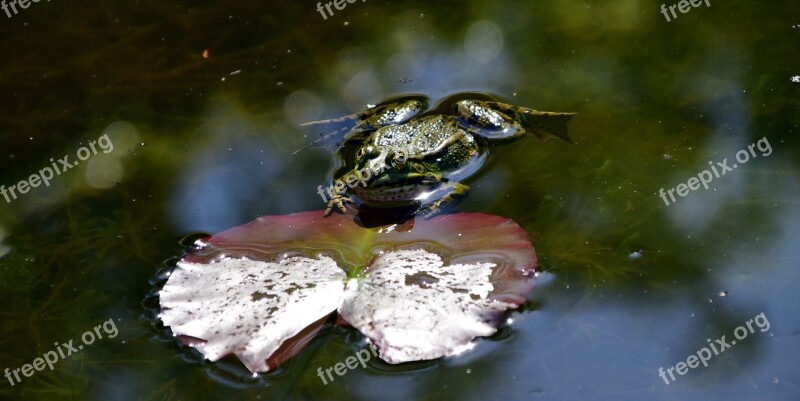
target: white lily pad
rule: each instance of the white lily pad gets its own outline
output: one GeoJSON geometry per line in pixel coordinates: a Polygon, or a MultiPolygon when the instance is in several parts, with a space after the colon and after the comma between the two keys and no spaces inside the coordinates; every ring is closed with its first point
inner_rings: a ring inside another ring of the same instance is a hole
{"type": "Polygon", "coordinates": [[[493,286],[489,279],[495,263],[459,264],[446,266],[438,255],[422,250],[402,250],[381,255],[369,268],[365,278],[349,280],[347,287],[347,295],[339,311],[342,318],[366,335],[379,350],[381,358],[390,363],[398,363],[439,358],[458,354],[473,347],[475,337],[492,335],[497,328],[491,323],[512,304],[488,298],[493,286]]]}
{"type": "Polygon", "coordinates": [[[473,347],[475,338],[494,334],[504,311],[521,305],[532,285],[536,257],[527,233],[511,220],[484,214],[463,213],[416,221],[411,224],[364,228],[347,216],[335,214],[324,220],[320,211],[280,216],[268,216],[199,241],[179,263],[160,293],[161,319],[182,342],[196,348],[212,361],[233,353],[253,372],[269,371],[297,353],[316,333],[332,312],[338,310],[342,319],[362,332],[378,349],[382,358],[392,364],[455,355],[473,347]]]}
{"type": "Polygon", "coordinates": [[[318,259],[295,257],[276,263],[249,260],[245,258],[225,258],[209,264],[179,262],[160,294],[162,309],[160,317],[164,324],[171,327],[174,334],[195,339],[186,342],[201,351],[208,360],[215,361],[228,354],[235,354],[252,372],[269,370],[267,360],[275,354],[283,343],[297,335],[315,322],[331,314],[337,307],[343,294],[345,274],[332,259],[325,257],[318,259]]]}

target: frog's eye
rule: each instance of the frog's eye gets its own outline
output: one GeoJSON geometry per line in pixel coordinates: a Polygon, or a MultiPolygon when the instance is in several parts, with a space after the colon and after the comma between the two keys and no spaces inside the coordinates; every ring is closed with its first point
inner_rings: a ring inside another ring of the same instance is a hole
{"type": "Polygon", "coordinates": [[[391,161],[392,166],[397,169],[401,170],[405,168],[407,164],[408,159],[404,151],[398,151],[393,154],[391,161]]]}

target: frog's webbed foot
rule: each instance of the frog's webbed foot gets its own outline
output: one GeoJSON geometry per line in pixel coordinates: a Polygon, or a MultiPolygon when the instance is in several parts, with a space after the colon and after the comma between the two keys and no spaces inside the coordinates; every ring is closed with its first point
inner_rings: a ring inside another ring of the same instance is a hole
{"type": "Polygon", "coordinates": [[[567,122],[577,113],[563,112],[553,112],[541,111],[519,107],[517,114],[520,124],[524,127],[526,131],[531,133],[540,139],[545,139],[547,134],[555,136],[567,142],[572,142],[567,132],[567,122]]]}
{"type": "Polygon", "coordinates": [[[335,207],[338,212],[347,214],[348,210],[347,205],[355,205],[354,201],[348,196],[341,194],[337,194],[328,201],[323,217],[327,217],[331,215],[335,207]]]}
{"type": "MultiPolygon", "coordinates": [[[[332,141],[339,144],[347,135],[352,128],[351,124],[337,127],[327,133],[319,132],[320,137],[317,139],[308,143],[300,148],[291,153],[292,155],[296,155],[303,150],[314,147],[324,147],[333,150],[338,146],[331,146],[332,141]]],[[[327,121],[322,121],[318,122],[314,122],[300,125],[306,127],[312,127],[318,125],[324,125],[328,123],[327,121]]],[[[334,123],[338,120],[328,120],[334,123]]]]}
{"type": "Polygon", "coordinates": [[[364,112],[360,112],[338,118],[304,123],[299,126],[310,132],[320,137],[308,143],[292,153],[294,156],[304,149],[315,147],[323,147],[333,151],[343,143],[352,139],[358,139],[364,133],[373,129],[366,119],[370,116],[364,112]]]}
{"type": "Polygon", "coordinates": [[[417,213],[427,220],[437,215],[443,211],[444,206],[463,200],[466,196],[469,190],[469,186],[459,183],[448,184],[450,189],[444,196],[431,204],[419,210],[417,213]]]}

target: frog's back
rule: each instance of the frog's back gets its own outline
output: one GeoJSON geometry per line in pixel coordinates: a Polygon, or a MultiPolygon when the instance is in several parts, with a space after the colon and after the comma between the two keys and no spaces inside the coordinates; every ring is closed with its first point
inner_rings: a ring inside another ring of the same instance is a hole
{"type": "Polygon", "coordinates": [[[412,157],[424,155],[446,143],[448,139],[455,135],[458,128],[457,120],[452,116],[442,115],[435,115],[412,120],[402,124],[383,127],[377,130],[375,137],[375,145],[380,148],[402,150],[412,157]]]}

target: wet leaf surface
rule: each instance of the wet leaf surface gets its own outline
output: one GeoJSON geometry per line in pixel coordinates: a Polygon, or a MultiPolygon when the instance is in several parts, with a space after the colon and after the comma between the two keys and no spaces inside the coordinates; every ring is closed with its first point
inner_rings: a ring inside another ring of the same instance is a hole
{"type": "Polygon", "coordinates": [[[313,259],[294,257],[275,263],[228,258],[208,264],[180,262],[160,294],[161,302],[167,309],[162,312],[161,318],[165,325],[171,326],[174,332],[182,336],[184,342],[198,349],[210,360],[215,361],[228,354],[234,354],[252,371],[268,371],[267,361],[285,341],[295,336],[308,326],[328,315],[336,309],[336,303],[343,292],[344,272],[329,258],[313,259]]]}
{"type": "Polygon", "coordinates": [[[369,269],[364,280],[351,280],[348,284],[348,294],[339,310],[342,318],[361,331],[379,348],[382,359],[390,363],[398,363],[429,359],[458,354],[471,348],[475,337],[492,335],[495,331],[497,319],[511,304],[489,298],[489,293],[494,289],[489,280],[494,263],[460,264],[445,266],[438,255],[422,250],[403,250],[380,255],[369,269]]]}
{"type": "Polygon", "coordinates": [[[492,335],[504,311],[521,305],[532,285],[536,257],[527,233],[511,220],[485,214],[463,213],[403,224],[364,228],[346,214],[322,218],[322,212],[315,211],[279,216],[267,216],[196,242],[194,248],[180,261],[160,294],[161,318],[184,343],[198,349],[212,362],[228,354],[234,354],[252,371],[267,371],[294,355],[317,331],[326,316],[338,309],[342,318],[366,335],[387,362],[398,363],[454,355],[470,348],[475,337],[492,335]]]}

